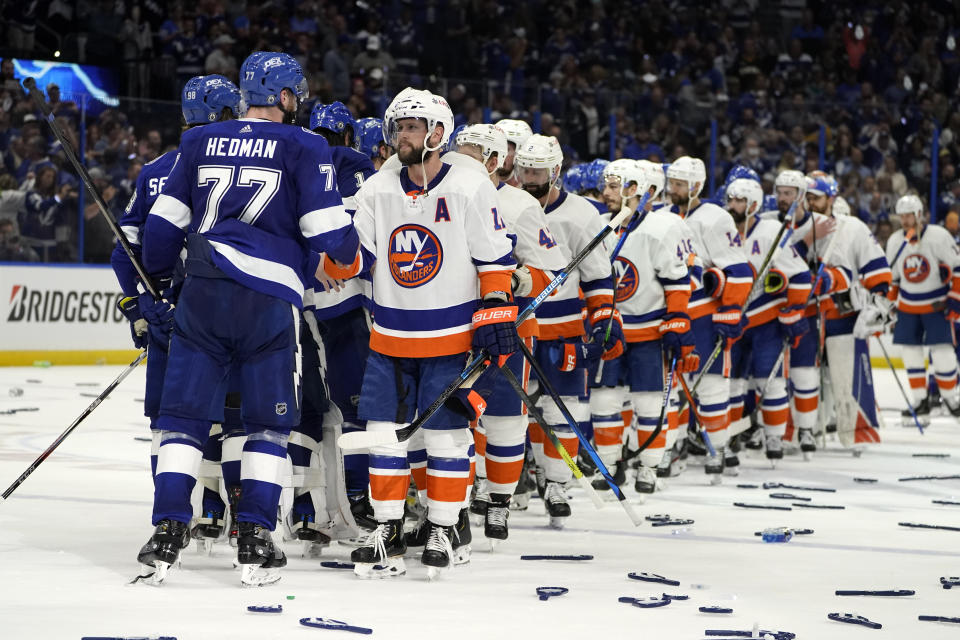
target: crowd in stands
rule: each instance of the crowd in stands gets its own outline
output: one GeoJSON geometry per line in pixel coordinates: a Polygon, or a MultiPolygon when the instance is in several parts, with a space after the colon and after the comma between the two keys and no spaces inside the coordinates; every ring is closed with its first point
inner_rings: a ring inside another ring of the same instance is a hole
{"type": "MultiPolygon", "coordinates": [[[[7,54],[33,59],[44,51],[42,25],[60,29],[63,58],[112,67],[122,74],[122,94],[138,98],[89,118],[85,124],[85,155],[96,183],[116,214],[124,208],[140,166],[177,143],[176,107],[182,82],[197,74],[221,73],[236,81],[238,62],[253,49],[283,50],[296,57],[307,71],[314,100],[342,100],[357,117],[380,116],[391,95],[408,84],[446,95],[460,124],[510,117],[526,119],[562,141],[568,163],[609,156],[628,157],[668,161],[685,153],[708,159],[712,121],[715,125],[717,187],[734,162],[756,169],[769,193],[776,172],[790,167],[808,172],[819,167],[834,174],[854,213],[885,234],[895,201],[910,188],[927,200],[934,185],[938,196],[930,206],[937,221],[960,212],[960,113],[958,109],[960,9],[948,2],[824,2],[811,0],[692,2],[440,0],[268,0],[260,3],[243,0],[102,0],[86,2],[2,2],[7,54]]],[[[0,228],[0,259],[107,262],[112,238],[88,196],[79,225],[77,181],[52,135],[19,87],[8,58],[0,72],[0,219],[13,222],[0,228]],[[81,227],[84,235],[84,256],[76,255],[81,227]]],[[[56,87],[47,87],[48,101],[69,135],[78,142],[81,129],[76,101],[61,98],[56,87]]]]}

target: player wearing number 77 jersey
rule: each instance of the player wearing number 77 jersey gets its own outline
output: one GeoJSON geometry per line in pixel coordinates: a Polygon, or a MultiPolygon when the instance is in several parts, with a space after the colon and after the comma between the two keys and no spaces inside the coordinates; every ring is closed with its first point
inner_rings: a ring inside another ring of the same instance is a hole
{"type": "Polygon", "coordinates": [[[151,580],[159,582],[184,546],[186,528],[192,513],[190,497],[199,470],[202,446],[212,423],[221,419],[230,368],[239,373],[243,400],[242,417],[247,436],[241,459],[241,496],[238,506],[238,556],[243,584],[261,584],[279,579],[277,571],[287,560],[272,542],[289,431],[300,419],[299,311],[304,293],[303,261],[306,251],[326,252],[329,271],[346,278],[360,269],[359,239],[334,185],[330,151],[324,139],[310,131],[285,124],[294,122],[299,103],[307,97],[306,80],[298,63],[286,54],[257,52],[243,61],[239,88],[249,108],[246,118],[209,125],[184,132],[177,158],[161,194],[148,215],[144,235],[144,266],[155,279],[168,279],[187,239],[186,279],[178,301],[164,387],[179,392],[163,394],[157,425],[162,431],[156,472],[153,522],[157,529],[138,557],[156,570],[151,580]]]}

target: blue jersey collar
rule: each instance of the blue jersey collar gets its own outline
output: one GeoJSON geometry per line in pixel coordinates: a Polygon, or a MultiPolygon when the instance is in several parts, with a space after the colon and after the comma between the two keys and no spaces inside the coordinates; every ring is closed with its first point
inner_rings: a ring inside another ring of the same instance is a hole
{"type": "MultiPolygon", "coordinates": [[[[403,192],[410,195],[422,193],[424,190],[410,179],[408,173],[408,167],[405,166],[400,169],[400,181],[403,192]]],[[[426,191],[431,191],[436,188],[446,175],[452,165],[443,163],[441,168],[433,179],[428,183],[426,191]]]]}

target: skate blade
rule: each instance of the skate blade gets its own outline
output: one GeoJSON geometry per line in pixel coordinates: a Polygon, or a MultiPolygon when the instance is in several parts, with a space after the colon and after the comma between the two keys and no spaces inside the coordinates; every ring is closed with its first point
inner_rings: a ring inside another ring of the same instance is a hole
{"type": "Polygon", "coordinates": [[[509,509],[515,511],[526,511],[529,505],[529,495],[521,494],[515,494],[512,499],[509,505],[509,509]]]}
{"type": "Polygon", "coordinates": [[[212,538],[196,538],[196,549],[198,554],[212,556],[214,551],[214,544],[216,540],[212,538]]]}
{"type": "Polygon", "coordinates": [[[382,565],[378,564],[358,563],[354,563],[354,572],[356,576],[362,579],[381,579],[404,575],[406,571],[404,559],[398,556],[398,557],[389,558],[386,563],[382,565]]]}
{"type": "Polygon", "coordinates": [[[710,478],[709,478],[711,486],[717,486],[722,485],[722,472],[717,474],[710,474],[710,478]]]}
{"type": "Polygon", "coordinates": [[[549,526],[554,529],[558,529],[559,530],[564,529],[566,521],[568,517],[550,517],[549,526]]]}
{"type": "Polygon", "coordinates": [[[734,478],[739,476],[739,467],[726,467],[724,470],[723,475],[730,477],[734,477],[734,478]]]}
{"type": "Polygon", "coordinates": [[[279,581],[281,577],[279,567],[269,568],[264,568],[260,565],[256,564],[241,564],[241,585],[245,587],[258,587],[273,584],[279,581]]]}
{"type": "Polygon", "coordinates": [[[453,565],[446,565],[448,566],[441,567],[427,566],[427,580],[432,582],[440,579],[444,575],[450,571],[453,565]]]}
{"type": "Polygon", "coordinates": [[[504,541],[499,539],[493,538],[487,538],[489,545],[489,551],[492,553],[496,552],[497,547],[504,541]]]}
{"type": "Polygon", "coordinates": [[[802,451],[802,454],[804,461],[808,462],[812,460],[813,458],[813,452],[811,451],[802,451]]]}
{"type": "Polygon", "coordinates": [[[472,526],[477,527],[483,527],[485,520],[485,515],[481,515],[470,512],[469,516],[469,520],[472,526]]]}
{"type": "Polygon", "coordinates": [[[467,544],[458,548],[453,551],[453,566],[468,564],[470,561],[472,550],[471,545],[467,544]]]}
{"type": "Polygon", "coordinates": [[[160,586],[164,581],[171,565],[165,562],[157,561],[156,566],[152,566],[143,564],[140,565],[140,574],[133,579],[129,584],[143,584],[151,586],[160,586]]]}

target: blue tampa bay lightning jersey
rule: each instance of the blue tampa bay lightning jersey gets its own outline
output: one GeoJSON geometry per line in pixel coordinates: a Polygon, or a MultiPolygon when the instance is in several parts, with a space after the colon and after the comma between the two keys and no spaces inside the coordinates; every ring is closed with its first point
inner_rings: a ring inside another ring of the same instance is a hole
{"type": "Polygon", "coordinates": [[[171,273],[187,233],[200,233],[212,248],[212,263],[228,277],[249,288],[302,306],[304,289],[303,258],[308,251],[322,252],[347,265],[356,263],[359,240],[349,215],[345,210],[336,186],[337,178],[328,144],[322,137],[306,129],[264,120],[247,118],[210,124],[184,132],[176,161],[146,222],[143,261],[148,272],[162,277],[171,273]]]}
{"type": "MultiPolygon", "coordinates": [[[[143,166],[136,182],[134,191],[118,223],[135,255],[141,262],[143,230],[148,213],[162,190],[165,181],[177,157],[175,152],[167,152],[143,166]]],[[[137,272],[126,253],[118,242],[111,256],[111,263],[125,296],[137,296],[137,272]]]]}
{"type": "MultiPolygon", "coordinates": [[[[308,286],[304,298],[304,308],[311,308],[317,320],[329,320],[364,305],[365,291],[369,291],[369,285],[361,281],[369,279],[369,275],[363,275],[345,282],[340,291],[322,291],[321,287],[310,274],[314,274],[319,261],[313,253],[306,269],[308,286]]],[[[356,211],[356,195],[365,180],[375,173],[372,162],[363,154],[351,148],[338,146],[331,148],[334,164],[337,174],[338,189],[346,210],[351,216],[356,211]]]]}

